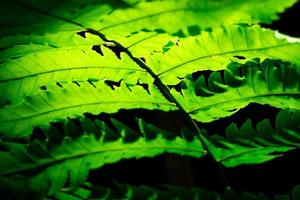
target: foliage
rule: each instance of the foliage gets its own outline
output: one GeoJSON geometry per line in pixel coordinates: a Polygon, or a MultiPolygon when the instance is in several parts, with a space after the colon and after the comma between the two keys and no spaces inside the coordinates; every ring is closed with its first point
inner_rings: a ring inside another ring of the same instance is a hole
{"type": "MultiPolygon", "coordinates": [[[[300,146],[300,40],[260,26],[278,19],[280,13],[298,1],[294,0],[250,0],[146,0],[88,0],[84,1],[74,0],[61,1],[55,0],[1,0],[0,65],[0,191],[3,199],[200,199],[269,199],[266,195],[236,192],[229,188],[222,192],[217,192],[199,188],[192,189],[170,186],[156,188],[131,186],[116,184],[109,189],[86,181],[90,171],[124,159],[136,159],[170,153],[197,158],[208,156],[221,171],[223,167],[264,163],[300,146]],[[268,118],[254,124],[250,118],[240,127],[233,122],[225,131],[226,136],[203,129],[201,125],[232,116],[252,103],[267,105],[281,109],[274,123],[268,118]],[[113,117],[125,110],[154,112],[159,111],[172,115],[175,111],[181,114],[182,130],[171,130],[161,124],[149,122],[141,117],[120,120],[113,117]]],[[[299,199],[299,186],[293,190],[292,195],[279,195],[275,199],[299,199]]]]}

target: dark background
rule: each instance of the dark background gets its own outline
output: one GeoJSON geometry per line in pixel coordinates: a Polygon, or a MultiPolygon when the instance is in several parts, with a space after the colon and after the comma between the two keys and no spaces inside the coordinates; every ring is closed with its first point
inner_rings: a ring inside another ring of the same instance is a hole
{"type": "MultiPolygon", "coordinates": [[[[136,185],[144,185],[157,186],[161,184],[172,184],[185,186],[202,187],[215,190],[219,190],[219,182],[216,176],[211,162],[206,158],[197,159],[167,154],[152,158],[145,158],[137,160],[124,160],[118,163],[104,166],[103,168],[91,172],[89,178],[91,182],[108,186],[112,185],[114,181],[136,185]]],[[[300,156],[300,151],[294,151],[286,154],[282,157],[260,165],[242,166],[233,168],[225,169],[226,176],[231,186],[239,191],[260,192],[270,195],[281,193],[285,194],[289,193],[294,186],[300,183],[300,163],[298,159],[300,156]]],[[[274,119],[279,110],[268,106],[263,106],[255,104],[250,104],[249,106],[230,117],[208,124],[199,124],[199,127],[207,129],[210,133],[224,135],[224,130],[232,121],[240,124],[244,122],[247,118],[251,118],[255,123],[265,118],[269,118],[274,121],[274,119]]],[[[114,117],[127,121],[134,118],[134,116],[141,116],[148,121],[152,122],[160,126],[175,130],[183,125],[179,113],[165,113],[157,112],[153,115],[153,111],[123,111],[114,117]]],[[[292,36],[300,37],[300,2],[293,7],[289,9],[283,14],[279,20],[270,25],[262,25],[292,36]]]]}

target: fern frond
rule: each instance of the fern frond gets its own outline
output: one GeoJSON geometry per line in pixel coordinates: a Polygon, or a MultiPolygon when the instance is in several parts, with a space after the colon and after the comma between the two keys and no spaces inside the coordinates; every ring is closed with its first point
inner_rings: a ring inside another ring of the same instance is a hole
{"type": "Polygon", "coordinates": [[[199,157],[205,153],[199,141],[193,138],[186,139],[175,135],[169,132],[158,128],[139,119],[138,124],[139,130],[132,129],[118,121],[113,119],[111,120],[113,127],[111,127],[104,122],[98,120],[94,121],[84,118],[81,121],[82,133],[81,128],[71,121],[65,124],[63,132],[53,126],[45,133],[47,141],[35,140],[29,144],[20,144],[2,141],[1,146],[0,179],[1,185],[6,185],[9,194],[13,195],[12,190],[20,190],[18,194],[27,194],[31,192],[36,195],[42,193],[50,195],[54,194],[62,188],[67,187],[75,188],[84,182],[88,174],[89,170],[99,168],[108,163],[114,163],[124,159],[148,157],[152,157],[164,153],[174,153],[187,156],[199,157]]]}
{"type": "Polygon", "coordinates": [[[121,109],[157,109],[165,111],[176,110],[177,108],[174,103],[169,102],[154,85],[149,85],[149,92],[141,86],[127,86],[123,81],[119,87],[110,88],[104,81],[93,82],[62,83],[57,85],[47,85],[46,90],[40,90],[34,95],[26,97],[24,101],[18,104],[6,106],[0,110],[0,132],[6,137],[12,137],[25,136],[31,134],[32,129],[36,126],[49,125],[49,122],[55,122],[70,117],[75,117],[80,116],[86,113],[98,114],[103,113],[114,113],[121,109]]]}
{"type": "Polygon", "coordinates": [[[109,3],[113,1],[102,0],[98,1],[88,0],[83,2],[75,0],[61,2],[57,0],[51,1],[41,0],[43,1],[25,1],[27,2],[16,0],[4,0],[1,1],[2,5],[0,11],[3,17],[0,21],[1,27],[2,27],[1,36],[14,36],[17,34],[22,34],[31,35],[29,34],[41,35],[49,33],[55,33],[63,31],[73,31],[71,32],[85,31],[80,24],[72,21],[77,17],[84,18],[87,22],[91,20],[96,16],[100,16],[111,12],[114,7],[118,8],[117,4],[109,3]]]}
{"type": "Polygon", "coordinates": [[[151,30],[163,29],[170,33],[174,33],[181,29],[185,29],[189,26],[199,25],[203,29],[225,24],[242,23],[254,23],[261,22],[268,23],[278,18],[278,14],[294,4],[297,0],[288,0],[284,1],[276,0],[268,0],[264,1],[256,0],[251,1],[237,0],[208,1],[204,0],[179,0],[157,1],[140,1],[135,4],[119,1],[118,4],[113,1],[105,0],[97,1],[89,0],[84,2],[78,1],[72,1],[62,2],[57,0],[53,1],[30,1],[12,0],[3,2],[2,11],[5,18],[0,21],[0,25],[7,28],[2,31],[1,35],[9,35],[17,33],[28,32],[43,33],[43,31],[74,30],[85,28],[92,28],[105,34],[109,34],[110,38],[120,35],[124,36],[128,33],[140,30],[144,28],[151,30]]]}
{"type": "Polygon", "coordinates": [[[237,112],[251,103],[266,104],[283,109],[288,108],[300,110],[300,81],[300,72],[297,66],[287,63],[279,61],[266,59],[262,62],[250,61],[243,65],[231,63],[226,70],[218,72],[211,73],[207,79],[204,75],[200,76],[197,80],[193,81],[191,77],[186,79],[182,84],[181,94],[174,89],[170,92],[183,107],[195,120],[202,122],[210,122],[225,117],[229,116],[237,112]]]}
{"type": "Polygon", "coordinates": [[[152,187],[141,185],[137,186],[118,184],[117,185],[118,192],[111,189],[99,186],[92,185],[91,183],[87,183],[81,188],[77,190],[72,190],[64,192],[61,192],[54,196],[59,200],[66,200],[73,194],[76,192],[83,197],[78,199],[89,199],[84,197],[84,192],[89,191],[90,193],[89,198],[106,200],[111,199],[119,200],[124,199],[128,200],[133,199],[151,199],[155,200],[166,199],[187,200],[185,199],[194,200],[257,200],[298,200],[300,197],[300,185],[295,186],[289,194],[283,195],[278,194],[274,195],[274,198],[271,198],[261,193],[256,194],[248,192],[238,192],[232,189],[228,189],[222,193],[217,192],[206,189],[198,188],[189,188],[177,186],[167,185],[162,186],[159,188],[152,187]]]}
{"type": "Polygon", "coordinates": [[[82,81],[107,79],[118,82],[118,81],[123,80],[129,83],[136,84],[138,80],[142,83],[149,83],[153,82],[152,77],[144,70],[138,67],[135,62],[130,59],[127,54],[122,53],[120,59],[110,50],[105,47],[100,47],[103,54],[103,56],[92,50],[90,46],[86,48],[76,47],[71,49],[65,48],[53,48],[36,52],[18,59],[15,59],[5,63],[0,64],[0,88],[1,98],[0,102],[2,106],[8,102],[14,104],[19,102],[25,97],[33,94],[42,86],[57,82],[63,82],[82,81]]]}
{"type": "MultiPolygon", "coordinates": [[[[57,33],[50,33],[42,35],[29,34],[31,35],[22,34],[0,38],[0,47],[2,49],[0,56],[0,63],[7,62],[11,59],[21,58],[26,55],[34,53],[39,53],[39,51],[52,50],[61,50],[58,48],[75,49],[80,49],[84,51],[87,51],[91,49],[95,46],[105,45],[110,46],[115,45],[111,42],[105,42],[97,35],[88,31],[82,31],[78,32],[70,31],[62,31],[57,33]]],[[[164,52],[163,47],[168,45],[168,43],[174,44],[178,41],[178,37],[170,35],[160,30],[153,31],[142,30],[123,36],[119,36],[116,40],[137,57],[142,57],[149,54],[158,52],[160,53],[164,52]]]]}
{"type": "Polygon", "coordinates": [[[233,123],[226,129],[227,139],[220,136],[204,137],[204,139],[208,145],[209,149],[217,161],[220,162],[227,167],[234,167],[239,165],[252,164],[257,164],[265,162],[281,156],[283,153],[300,147],[300,112],[294,112],[283,110],[277,115],[275,127],[272,126],[270,120],[266,119],[260,122],[254,127],[251,121],[248,120],[239,128],[233,123]]]}
{"type": "Polygon", "coordinates": [[[234,62],[244,63],[255,58],[259,58],[263,60],[267,58],[274,59],[279,59],[300,65],[299,53],[300,53],[300,39],[291,38],[270,30],[256,26],[229,26],[221,28],[215,28],[207,32],[202,32],[199,36],[189,37],[180,41],[178,46],[173,47],[165,54],[156,54],[149,56],[147,64],[162,80],[166,84],[174,85],[181,81],[179,80],[192,72],[207,70],[212,70],[214,71],[224,69],[229,63],[234,62]]]}
{"type": "MultiPolygon", "coordinates": [[[[251,23],[264,22],[268,23],[277,18],[277,13],[282,11],[296,2],[295,0],[284,1],[286,2],[270,0],[262,2],[263,1],[242,1],[238,0],[230,1],[226,0],[218,1],[192,0],[171,0],[167,1],[161,1],[141,2],[135,5],[134,7],[126,9],[117,9],[107,15],[103,15],[100,20],[96,19],[94,23],[88,23],[87,25],[105,34],[109,35],[110,38],[114,38],[114,35],[117,35],[136,31],[144,28],[152,30],[159,28],[164,30],[169,33],[174,33],[181,29],[185,29],[189,26],[198,25],[203,29],[230,23],[251,23]],[[268,7],[268,11],[266,12],[266,7],[268,7]]],[[[81,23],[87,23],[83,19],[81,23]]]]}
{"type": "MultiPolygon", "coordinates": [[[[164,188],[160,189],[153,188],[145,186],[138,187],[125,185],[119,185],[125,195],[125,199],[153,199],[157,200],[164,199],[174,199],[183,200],[187,199],[196,200],[217,200],[215,199],[222,200],[272,200],[269,197],[261,193],[256,194],[248,192],[238,192],[232,189],[228,189],[224,192],[221,193],[205,189],[199,188],[187,188],[183,187],[166,185],[164,188]]],[[[285,197],[285,200],[296,200],[300,198],[299,192],[300,190],[300,185],[295,186],[291,192],[291,195],[275,195],[274,199],[285,197]]]]}

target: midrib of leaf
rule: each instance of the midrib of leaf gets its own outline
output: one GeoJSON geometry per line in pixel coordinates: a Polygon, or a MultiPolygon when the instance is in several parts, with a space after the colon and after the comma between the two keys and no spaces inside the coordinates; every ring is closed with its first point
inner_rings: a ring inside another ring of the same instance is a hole
{"type": "MultiPolygon", "coordinates": [[[[275,149],[276,152],[276,149],[280,148],[282,146],[275,146],[273,147],[254,147],[250,149],[239,152],[238,153],[232,154],[228,156],[224,156],[224,157],[216,160],[219,162],[223,162],[233,158],[241,156],[245,154],[248,154],[250,152],[263,150],[268,149],[273,150],[271,149],[275,149]]],[[[295,149],[295,147],[284,147],[286,148],[295,149]]],[[[283,154],[275,155],[274,156],[278,157],[282,155],[283,154]]]]}
{"type": "Polygon", "coordinates": [[[126,47],[127,48],[129,49],[133,47],[134,46],[135,46],[140,43],[147,40],[155,37],[159,35],[159,33],[156,33],[152,35],[146,37],[131,44],[126,47]]]}
{"type": "Polygon", "coordinates": [[[90,151],[90,150],[84,153],[76,154],[75,154],[71,156],[67,156],[57,159],[51,159],[53,160],[47,159],[46,161],[38,163],[39,164],[29,167],[25,167],[21,169],[9,171],[4,173],[0,173],[0,176],[7,176],[12,175],[17,173],[19,174],[39,168],[45,166],[51,165],[72,159],[77,159],[81,157],[84,157],[88,155],[91,155],[109,152],[116,152],[120,151],[122,152],[127,151],[131,151],[133,152],[138,150],[139,151],[151,151],[155,149],[160,150],[160,149],[164,151],[178,150],[182,151],[206,154],[206,151],[204,150],[199,149],[198,151],[192,148],[183,148],[178,146],[174,147],[173,147],[158,145],[153,146],[153,144],[149,147],[142,146],[141,148],[135,147],[129,147],[130,145],[129,143],[128,146],[124,147],[125,148],[105,149],[90,151]]]}
{"type": "Polygon", "coordinates": [[[231,54],[243,52],[260,51],[277,48],[285,46],[288,46],[299,45],[299,43],[286,43],[288,44],[283,44],[271,46],[260,48],[244,49],[231,51],[219,53],[211,54],[195,58],[191,60],[184,62],[172,67],[169,69],[159,73],[158,76],[160,76],[166,73],[170,73],[169,72],[185,65],[199,60],[204,59],[215,56],[219,56],[229,54],[231,54]]]}
{"type": "MultiPolygon", "coordinates": [[[[82,47],[90,47],[90,45],[77,45],[73,47],[60,47],[43,44],[37,44],[40,46],[47,47],[43,49],[33,49],[29,51],[26,51],[26,55],[27,54],[38,52],[38,53],[42,52],[47,53],[47,52],[51,52],[56,51],[54,52],[63,51],[80,51],[78,50],[85,51],[81,49],[87,49],[82,47]]],[[[20,53],[18,54],[17,54],[13,57],[18,57],[14,59],[16,59],[20,57],[25,54],[20,53]]],[[[3,60],[8,59],[8,58],[2,57],[3,60]]],[[[15,45],[18,46],[23,46],[21,45],[15,45]]]]}
{"type": "Polygon", "coordinates": [[[254,95],[246,97],[237,98],[229,100],[216,103],[211,103],[213,104],[208,105],[193,109],[194,110],[189,111],[189,113],[194,113],[200,110],[219,105],[232,102],[243,100],[259,98],[263,97],[272,96],[279,96],[300,95],[300,92],[285,92],[287,93],[281,92],[283,93],[269,93],[254,95]]]}
{"type": "MultiPolygon", "coordinates": [[[[6,120],[0,120],[0,124],[1,123],[16,121],[24,120],[26,119],[33,118],[51,113],[60,111],[65,110],[71,109],[77,107],[89,106],[93,105],[104,104],[126,104],[133,103],[150,104],[167,105],[172,106],[176,106],[172,103],[161,102],[157,101],[158,102],[152,101],[140,101],[136,100],[130,101],[123,101],[117,100],[115,101],[101,101],[90,103],[80,104],[69,106],[64,107],[60,108],[56,108],[52,109],[49,111],[44,112],[33,115],[28,116],[26,117],[22,117],[16,114],[17,113],[12,113],[14,114],[20,117],[21,118],[16,119],[6,120]]],[[[27,105],[27,107],[31,109],[35,112],[37,112],[38,111],[34,110],[33,109],[31,106],[27,105]]],[[[54,107],[50,105],[51,104],[47,104],[49,105],[52,107],[54,107]]]]}
{"type": "Polygon", "coordinates": [[[83,67],[75,67],[62,69],[58,69],[47,71],[37,73],[29,74],[31,75],[22,76],[14,78],[7,79],[1,80],[0,79],[0,83],[11,81],[27,78],[32,77],[39,75],[45,74],[52,73],[60,71],[64,71],[79,70],[94,69],[92,68],[99,69],[99,68],[106,69],[117,69],[121,71],[123,70],[127,71],[125,70],[137,71],[146,72],[145,70],[134,68],[120,68],[116,67],[102,66],[87,66],[83,67]]]}

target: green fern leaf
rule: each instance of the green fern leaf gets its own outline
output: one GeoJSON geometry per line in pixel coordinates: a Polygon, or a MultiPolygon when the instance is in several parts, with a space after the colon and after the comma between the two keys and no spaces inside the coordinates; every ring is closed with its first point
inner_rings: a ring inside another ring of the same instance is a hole
{"type": "MultiPolygon", "coordinates": [[[[145,186],[144,185],[136,186],[131,185],[117,184],[118,192],[111,189],[99,186],[93,185],[90,183],[85,183],[84,187],[80,188],[78,191],[70,189],[64,192],[60,192],[57,196],[56,194],[55,197],[60,200],[67,200],[66,197],[69,197],[76,192],[80,194],[84,193],[84,191],[89,190],[90,194],[89,198],[96,199],[114,199],[119,200],[124,199],[128,200],[133,199],[154,199],[152,200],[169,199],[184,200],[188,199],[193,200],[234,200],[272,200],[270,199],[279,200],[298,200],[300,197],[300,186],[298,185],[292,189],[291,194],[285,195],[280,195],[278,194],[271,198],[261,193],[239,192],[232,189],[228,189],[222,193],[200,188],[190,188],[168,185],[164,185],[158,188],[145,186]]],[[[82,199],[89,199],[83,197],[82,199]]]]}
{"type": "Polygon", "coordinates": [[[18,104],[6,106],[0,110],[0,125],[1,133],[6,137],[28,136],[32,131],[33,127],[43,125],[47,126],[51,122],[62,120],[68,117],[75,117],[80,116],[86,113],[98,114],[103,113],[114,113],[121,109],[135,109],[139,108],[148,109],[158,109],[166,111],[178,109],[174,104],[165,99],[155,86],[149,86],[149,93],[141,86],[127,86],[122,82],[120,87],[111,88],[102,81],[93,83],[81,82],[76,84],[74,83],[59,84],[63,87],[56,85],[47,85],[46,90],[41,90],[32,96],[28,96],[24,101],[18,104]]]}
{"type": "Polygon", "coordinates": [[[55,82],[62,82],[81,81],[107,79],[118,82],[118,81],[123,80],[129,83],[135,84],[138,80],[142,83],[150,83],[154,81],[146,71],[138,67],[127,55],[122,53],[120,59],[111,51],[105,47],[100,47],[103,54],[103,56],[92,50],[90,46],[84,48],[81,46],[70,48],[55,48],[40,50],[36,53],[32,53],[24,57],[0,64],[0,87],[1,97],[0,104],[2,106],[8,102],[17,103],[25,97],[33,94],[42,86],[55,82]]]}
{"type": "Polygon", "coordinates": [[[152,157],[164,153],[174,153],[187,156],[199,157],[205,153],[199,141],[195,139],[188,140],[158,128],[139,119],[138,125],[140,130],[135,130],[130,128],[116,120],[112,120],[113,127],[116,131],[110,128],[105,122],[97,120],[93,121],[83,117],[81,124],[84,133],[80,133],[80,128],[70,121],[65,124],[65,133],[60,132],[53,126],[44,134],[48,137],[47,142],[36,140],[27,145],[8,142],[2,142],[1,147],[8,150],[1,151],[0,174],[0,179],[1,185],[5,184],[11,196],[12,189],[19,189],[21,194],[26,194],[26,191],[36,194],[42,193],[51,195],[54,194],[66,185],[72,188],[76,187],[84,182],[90,169],[95,169],[109,163],[114,163],[122,159],[152,157]],[[67,179],[69,184],[66,183],[67,179]]]}
{"type": "Polygon", "coordinates": [[[209,32],[203,32],[198,36],[190,37],[179,42],[179,45],[172,48],[165,54],[155,54],[148,57],[148,65],[162,80],[166,84],[175,85],[188,74],[198,71],[209,70],[213,70],[214,71],[223,69],[233,61],[241,63],[244,63],[255,58],[259,58],[263,60],[266,58],[279,59],[300,65],[299,52],[300,54],[300,44],[299,39],[291,38],[270,30],[262,28],[258,26],[229,26],[222,28],[216,28],[209,32]]]}
{"type": "Polygon", "coordinates": [[[266,104],[282,109],[289,108],[297,110],[300,110],[300,92],[299,88],[300,72],[297,67],[291,64],[267,59],[261,63],[253,62],[248,62],[244,65],[233,63],[224,71],[211,73],[208,79],[201,75],[196,81],[190,80],[193,78],[187,78],[182,84],[182,89],[180,93],[173,89],[171,92],[176,99],[191,116],[198,121],[205,122],[210,122],[225,117],[229,116],[237,112],[251,103],[266,104]]]}
{"type": "Polygon", "coordinates": [[[203,29],[210,27],[231,23],[254,23],[261,22],[268,23],[278,18],[277,14],[281,12],[286,8],[292,6],[297,0],[285,0],[287,1],[271,0],[262,1],[256,0],[251,1],[239,0],[206,1],[204,0],[179,0],[140,2],[134,4],[121,1],[118,4],[113,1],[104,0],[98,1],[89,0],[84,2],[78,1],[70,1],[62,3],[58,0],[52,1],[29,1],[13,0],[11,1],[4,1],[1,11],[5,17],[0,22],[6,28],[2,31],[1,35],[9,35],[22,32],[35,32],[40,34],[45,31],[74,30],[85,28],[92,28],[105,34],[109,34],[111,39],[118,35],[124,35],[131,32],[138,31],[144,28],[152,30],[162,28],[170,33],[175,33],[180,29],[184,29],[190,26],[198,25],[203,29]],[[27,16],[26,18],[21,16],[27,16]]]}
{"type": "Polygon", "coordinates": [[[110,38],[114,38],[114,35],[118,35],[124,33],[133,32],[144,28],[152,30],[159,28],[171,33],[175,33],[180,29],[185,29],[187,26],[198,25],[203,29],[230,23],[249,23],[264,22],[268,23],[277,18],[276,13],[283,11],[285,7],[288,7],[297,1],[291,0],[283,2],[271,0],[262,2],[260,1],[243,1],[239,0],[231,1],[224,0],[220,1],[190,0],[180,0],[175,1],[170,0],[168,1],[162,1],[142,2],[137,4],[132,8],[115,10],[107,15],[103,15],[100,19],[95,19],[94,22],[88,22],[84,19],[77,19],[86,26],[90,27],[103,33],[109,35],[110,38]],[[269,7],[268,12],[267,13],[265,7],[269,7]],[[183,21],[178,19],[185,19],[183,21]]]}
{"type": "Polygon", "coordinates": [[[203,137],[208,145],[210,150],[217,161],[220,162],[227,167],[234,167],[239,165],[252,164],[257,164],[265,162],[281,156],[283,153],[300,147],[300,112],[291,112],[284,110],[278,114],[275,127],[272,127],[271,122],[267,119],[260,122],[254,128],[250,120],[246,121],[239,129],[236,124],[232,124],[226,129],[227,139],[220,136],[210,137],[212,138],[203,137]]]}

